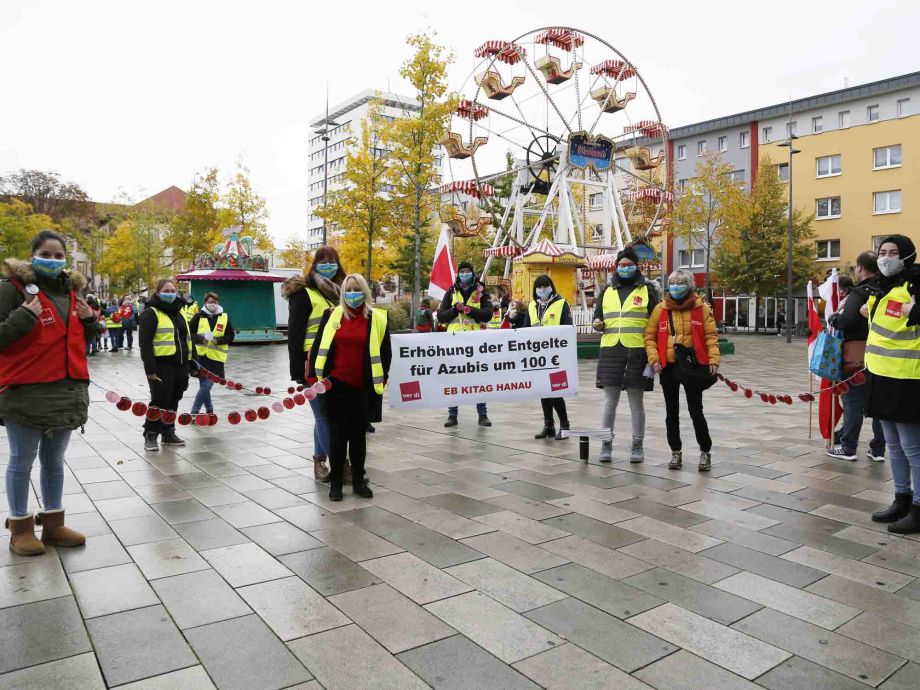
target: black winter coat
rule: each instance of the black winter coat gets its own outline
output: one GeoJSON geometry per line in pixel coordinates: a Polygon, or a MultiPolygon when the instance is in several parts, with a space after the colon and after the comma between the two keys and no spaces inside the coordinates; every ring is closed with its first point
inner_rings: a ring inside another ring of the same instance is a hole
{"type": "Polygon", "coordinates": [[[843,310],[831,317],[831,325],[841,331],[845,341],[867,341],[869,328],[867,318],[862,316],[860,312],[861,305],[866,304],[871,294],[879,294],[880,290],[872,287],[875,281],[874,277],[863,281],[851,288],[844,302],[843,310]]]}
{"type": "Polygon", "coordinates": [[[164,303],[157,295],[149,299],[147,308],[141,313],[139,320],[138,337],[140,352],[146,375],[155,374],[157,370],[157,363],[175,366],[188,365],[190,358],[188,346],[188,324],[181,312],[181,308],[185,306],[178,298],[170,304],[164,303]],[[158,321],[154,308],[166,314],[172,322],[176,330],[178,346],[175,354],[161,357],[155,357],[153,341],[158,321]]]}
{"type": "MultiPolygon", "coordinates": [[[[469,288],[462,288],[458,278],[455,283],[446,293],[437,312],[437,316],[439,324],[446,326],[455,320],[459,314],[454,305],[455,293],[457,290],[463,298],[464,303],[480,284],[475,278],[469,288]]],[[[489,293],[483,288],[479,308],[472,308],[467,317],[481,324],[486,324],[492,319],[493,311],[489,293]]]]}
{"type": "Polygon", "coordinates": [[[288,279],[281,287],[282,294],[288,301],[289,312],[288,323],[288,334],[289,373],[291,380],[302,383],[305,379],[307,354],[303,349],[306,336],[309,318],[313,308],[312,300],[306,290],[307,280],[303,275],[296,275],[288,279]]]}
{"type": "MultiPolygon", "coordinates": [[[[643,375],[648,362],[643,341],[643,346],[628,349],[620,343],[612,347],[600,347],[596,377],[596,387],[614,386],[629,389],[652,390],[654,379],[643,375]]],[[[625,284],[614,274],[611,284],[602,291],[597,300],[593,318],[603,320],[603,298],[607,290],[613,289],[617,290],[621,303],[625,302],[631,292],[644,283],[648,288],[649,301],[647,314],[651,315],[659,301],[658,294],[654,284],[647,281],[640,274],[637,279],[625,284]]]]}

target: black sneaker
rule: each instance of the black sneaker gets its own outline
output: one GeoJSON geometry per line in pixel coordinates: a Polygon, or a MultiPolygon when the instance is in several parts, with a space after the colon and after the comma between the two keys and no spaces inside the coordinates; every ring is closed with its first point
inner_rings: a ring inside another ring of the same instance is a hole
{"type": "Polygon", "coordinates": [[[880,454],[870,448],[867,452],[867,457],[870,461],[875,462],[884,462],[885,458],[885,454],[883,450],[880,454]]]}
{"type": "Polygon", "coordinates": [[[174,431],[168,431],[163,433],[162,440],[162,444],[165,446],[185,446],[186,442],[177,436],[174,431]]]}
{"type": "Polygon", "coordinates": [[[368,423],[366,429],[366,433],[375,433],[376,431],[375,427],[370,423],[368,423]]]}
{"type": "Polygon", "coordinates": [[[353,487],[353,493],[357,496],[367,499],[373,498],[373,493],[369,486],[368,486],[366,482],[362,485],[353,487]]]}
{"type": "Polygon", "coordinates": [[[161,449],[160,448],[157,439],[157,433],[148,433],[144,435],[144,451],[157,452],[161,449]]]}
{"type": "Polygon", "coordinates": [[[492,423],[489,419],[487,415],[483,414],[479,416],[478,423],[480,426],[487,427],[491,427],[492,423]]]}
{"type": "Polygon", "coordinates": [[[458,420],[456,416],[449,416],[446,421],[444,425],[445,428],[456,427],[458,424],[458,420]]]}
{"type": "Polygon", "coordinates": [[[851,461],[857,461],[857,453],[844,450],[842,447],[838,446],[826,451],[826,455],[833,458],[851,461]]]}
{"type": "Polygon", "coordinates": [[[329,499],[335,502],[342,501],[343,497],[342,486],[337,486],[331,485],[329,493],[329,499]]]}

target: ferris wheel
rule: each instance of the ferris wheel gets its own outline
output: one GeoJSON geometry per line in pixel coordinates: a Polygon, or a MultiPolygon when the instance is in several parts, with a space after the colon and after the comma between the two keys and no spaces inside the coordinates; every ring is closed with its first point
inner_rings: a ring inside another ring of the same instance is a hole
{"type": "Polygon", "coordinates": [[[660,232],[671,196],[668,187],[668,132],[651,92],[634,64],[608,42],[592,33],[569,27],[543,27],[509,40],[487,40],[475,49],[476,64],[462,86],[449,131],[442,143],[448,157],[442,190],[454,200],[441,211],[442,219],[457,237],[470,237],[492,226],[496,230],[488,257],[518,255],[548,236],[556,244],[581,256],[612,250],[660,232]],[[500,207],[490,201],[500,180],[505,180],[513,178],[509,200],[500,207]]]}

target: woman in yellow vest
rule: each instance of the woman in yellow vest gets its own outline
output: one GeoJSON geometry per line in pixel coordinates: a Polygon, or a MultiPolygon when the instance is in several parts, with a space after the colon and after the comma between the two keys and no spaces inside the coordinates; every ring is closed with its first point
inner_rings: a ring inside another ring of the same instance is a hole
{"type": "Polygon", "coordinates": [[[916,266],[916,248],[910,239],[900,234],[885,239],[879,247],[877,263],[880,274],[876,284],[878,290],[860,310],[869,321],[869,333],[866,343],[865,364],[872,375],[865,385],[870,386],[867,415],[880,420],[888,449],[895,492],[894,502],[891,506],[872,515],[874,522],[889,523],[887,531],[899,534],[920,533],[920,309],[916,304],[920,286],[920,267],[916,266]]]}
{"type": "MultiPolygon", "coordinates": [[[[523,327],[533,327],[567,325],[573,325],[570,307],[565,299],[556,293],[555,285],[550,277],[544,274],[537,277],[534,282],[533,298],[524,317],[523,327]]],[[[553,437],[557,440],[562,440],[562,431],[570,429],[564,397],[541,398],[544,417],[544,425],[542,431],[534,436],[535,440],[553,437]],[[553,415],[554,409],[559,419],[559,433],[556,434],[553,415]]]]}
{"type": "MultiPolygon", "coordinates": [[[[301,384],[306,381],[309,355],[322,319],[325,312],[339,304],[340,300],[341,285],[346,275],[337,252],[333,247],[325,246],[315,252],[312,264],[306,275],[298,275],[290,278],[282,285],[282,295],[288,300],[289,308],[288,333],[288,349],[291,380],[301,384]]],[[[330,481],[330,475],[325,463],[329,453],[329,430],[323,406],[319,400],[315,399],[309,402],[314,419],[313,442],[314,480],[325,483],[330,481]]]]}
{"type": "Polygon", "coordinates": [[[598,299],[595,308],[593,328],[602,332],[596,378],[596,386],[603,389],[605,395],[601,426],[610,430],[610,439],[602,441],[600,462],[611,463],[616,411],[622,390],[627,390],[631,414],[632,441],[629,459],[633,464],[644,461],[643,445],[645,426],[643,392],[652,389],[653,378],[645,376],[647,361],[644,339],[645,325],[659,300],[654,286],[645,279],[638,267],[639,256],[631,246],[619,251],[616,260],[616,271],[598,299]]]}
{"type": "Polygon", "coordinates": [[[346,459],[351,461],[353,494],[369,499],[374,496],[365,479],[366,429],[369,422],[380,421],[382,414],[382,396],[391,361],[391,345],[386,310],[371,307],[371,290],[361,274],[350,274],[344,279],[340,304],[324,314],[311,351],[308,381],[331,379],[332,387],[319,398],[325,409],[330,431],[329,455],[331,463],[330,501],[341,501],[346,459]]]}
{"type": "MultiPolygon", "coordinates": [[[[156,286],[156,293],[148,302],[148,307],[140,314],[138,336],[141,356],[151,395],[149,406],[175,412],[188,386],[191,343],[188,332],[188,325],[181,311],[182,304],[177,298],[176,283],[171,279],[160,279],[156,286]]],[[[166,424],[159,419],[154,421],[147,419],[144,425],[145,451],[158,451],[158,435],[165,446],[185,446],[185,441],[176,436],[174,423],[166,424]]]]}
{"type": "MultiPolygon", "coordinates": [[[[235,338],[235,333],[228,315],[219,304],[219,296],[213,292],[208,292],[204,297],[204,309],[192,317],[189,327],[195,349],[195,359],[200,366],[220,378],[225,378],[225,366],[228,356],[229,346],[235,338]]],[[[199,376],[199,390],[192,405],[191,414],[196,416],[203,406],[209,415],[214,412],[211,396],[213,381],[205,376],[199,376]]]]}

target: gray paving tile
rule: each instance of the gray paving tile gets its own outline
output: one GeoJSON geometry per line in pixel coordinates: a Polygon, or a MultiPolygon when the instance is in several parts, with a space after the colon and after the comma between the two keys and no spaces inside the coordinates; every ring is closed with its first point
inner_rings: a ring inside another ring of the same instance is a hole
{"type": "Polygon", "coordinates": [[[215,506],[212,511],[220,516],[234,527],[242,528],[268,524],[281,521],[282,519],[270,511],[254,502],[249,501],[244,503],[215,506]]]}
{"type": "Polygon", "coordinates": [[[533,577],[538,580],[619,618],[626,618],[659,605],[664,601],[642,591],[577,564],[573,563],[537,573],[533,577]]]}
{"type": "Polygon", "coordinates": [[[68,526],[82,533],[87,537],[111,533],[112,531],[107,523],[100,513],[94,511],[73,515],[68,513],[66,520],[68,526]]]}
{"type": "Polygon", "coordinates": [[[126,685],[120,686],[119,690],[212,690],[216,688],[201,665],[176,671],[126,685]]]}
{"type": "Polygon", "coordinates": [[[853,680],[796,655],[757,679],[758,685],[773,690],[788,690],[792,688],[804,690],[863,690],[867,687],[864,683],[853,680]]]}
{"type": "Polygon", "coordinates": [[[556,555],[616,579],[622,579],[650,569],[651,565],[626,554],[610,549],[578,536],[572,536],[540,544],[541,548],[556,555]]]}
{"type": "Polygon", "coordinates": [[[877,649],[770,609],[766,608],[733,625],[733,629],[738,630],[849,677],[876,686],[904,664],[904,660],[877,649]]]}
{"type": "Polygon", "coordinates": [[[455,635],[454,630],[420,606],[387,585],[382,584],[340,594],[330,598],[330,602],[343,612],[389,651],[394,654],[455,635]]]}
{"type": "Polygon", "coordinates": [[[55,690],[104,690],[105,686],[94,653],[87,653],[42,664],[0,675],[0,687],[18,690],[47,690],[51,688],[55,690]]]}
{"type": "Polygon", "coordinates": [[[133,487],[137,494],[150,504],[181,500],[188,500],[193,497],[181,487],[171,482],[160,484],[155,484],[133,487]]]}
{"type": "Polygon", "coordinates": [[[630,676],[609,664],[571,644],[566,644],[517,663],[514,667],[546,688],[566,688],[584,690],[602,690],[615,687],[619,690],[650,690],[650,686],[630,676]]]}
{"type": "MultiPolygon", "coordinates": [[[[659,690],[700,690],[704,689],[721,690],[758,690],[760,687],[741,677],[684,650],[679,651],[636,672],[634,676],[659,690]]],[[[807,689],[796,685],[787,685],[784,690],[790,690],[794,687],[798,690],[807,689]]]]}
{"type": "Polygon", "coordinates": [[[208,565],[192,547],[182,539],[173,539],[132,546],[127,548],[132,557],[146,577],[151,580],[158,578],[207,569],[208,565]]]}
{"type": "Polygon", "coordinates": [[[0,649],[4,650],[0,656],[0,673],[7,672],[92,651],[91,647],[75,601],[72,597],[61,597],[8,608],[0,609],[0,649]]]}
{"type": "Polygon", "coordinates": [[[421,498],[422,501],[431,505],[465,517],[473,517],[502,511],[502,507],[453,493],[443,493],[421,498]]]}
{"type": "Polygon", "coordinates": [[[551,500],[564,498],[572,494],[547,487],[534,484],[524,481],[512,481],[501,484],[501,490],[506,492],[515,494],[523,497],[545,502],[551,500]]]}
{"type": "Polygon", "coordinates": [[[70,575],[70,581],[84,618],[89,618],[156,605],[159,601],[139,569],[132,563],[76,573],[70,575]]]}
{"type": "Polygon", "coordinates": [[[619,504],[609,505],[592,499],[586,496],[573,496],[549,501],[550,504],[567,509],[573,512],[610,524],[617,523],[640,516],[639,513],[621,508],[619,504]]]}
{"type": "Polygon", "coordinates": [[[366,685],[369,678],[373,678],[375,690],[424,690],[428,686],[356,625],[352,625],[289,642],[290,650],[309,668],[325,688],[360,688],[366,685]],[[342,654],[339,650],[349,650],[349,654],[342,654]]]}
{"type": "Polygon", "coordinates": [[[274,632],[281,640],[286,641],[348,624],[350,621],[298,577],[294,576],[239,588],[237,592],[274,632]]]}
{"type": "Polygon", "coordinates": [[[632,672],[677,651],[677,647],[576,599],[569,598],[529,612],[525,616],[603,660],[628,673],[632,672]]]}
{"type": "Polygon", "coordinates": [[[698,552],[720,544],[720,540],[679,527],[648,517],[638,517],[619,524],[622,528],[652,539],[693,552],[698,552]]]}
{"type": "Polygon", "coordinates": [[[912,582],[914,578],[906,575],[807,546],[801,548],[783,555],[781,558],[864,584],[873,587],[877,587],[885,591],[894,592],[912,582]]]}
{"type": "Polygon", "coordinates": [[[461,542],[524,573],[531,573],[567,563],[569,559],[559,557],[539,548],[501,532],[495,532],[465,539],[461,542]]]}
{"type": "Polygon", "coordinates": [[[545,520],[544,524],[584,538],[608,548],[615,549],[643,540],[645,537],[636,533],[575,512],[545,520]]]}
{"type": "Polygon", "coordinates": [[[115,480],[96,483],[89,483],[83,482],[86,494],[94,501],[115,498],[122,498],[136,495],[134,490],[126,483],[120,480],[115,480]]]}
{"type": "Polygon", "coordinates": [[[230,586],[213,570],[209,569],[155,580],[151,584],[180,629],[191,628],[246,615],[251,613],[250,609],[230,586]]]}
{"type": "Polygon", "coordinates": [[[778,556],[799,547],[798,543],[771,536],[716,520],[713,520],[695,525],[688,529],[773,556],[778,556]]]}
{"type": "Polygon", "coordinates": [[[277,556],[322,547],[323,543],[287,522],[280,522],[244,528],[242,532],[273,556],[277,556]]]}
{"type": "Polygon", "coordinates": [[[570,510],[541,501],[531,499],[514,494],[507,494],[494,498],[486,499],[486,502],[531,518],[535,520],[544,520],[566,514],[570,510]]]}
{"type": "Polygon", "coordinates": [[[446,572],[496,600],[514,611],[521,613],[566,598],[565,594],[492,558],[486,558],[448,568],[446,572]]]}
{"type": "Polygon", "coordinates": [[[710,584],[738,572],[735,568],[712,559],[651,539],[623,547],[618,551],[645,562],[668,569],[703,583],[710,584]]]}
{"type": "Polygon", "coordinates": [[[410,517],[412,521],[424,526],[448,537],[458,540],[495,531],[495,528],[485,525],[447,511],[432,507],[428,512],[412,514],[410,517]]]}
{"type": "Polygon", "coordinates": [[[271,486],[271,488],[245,491],[244,494],[250,499],[270,510],[274,510],[282,508],[286,508],[294,506],[309,505],[306,501],[291,492],[275,486],[271,486]]]}
{"type": "Polygon", "coordinates": [[[412,554],[406,552],[362,562],[363,567],[406,596],[417,603],[424,604],[471,591],[471,587],[441,570],[432,566],[412,554]]]}
{"type": "Polygon", "coordinates": [[[278,515],[293,525],[306,532],[311,532],[327,528],[333,524],[340,524],[342,520],[328,511],[314,504],[307,504],[272,510],[278,515]]]}
{"type": "Polygon", "coordinates": [[[249,543],[204,551],[202,555],[214,569],[218,571],[232,587],[238,587],[290,576],[290,571],[256,544],[249,543]]]}
{"type": "Polygon", "coordinates": [[[399,654],[398,659],[407,666],[426,682],[437,690],[465,690],[475,688],[500,688],[504,690],[535,690],[539,687],[511,668],[463,636],[455,636],[399,654]]]}
{"type": "Polygon", "coordinates": [[[117,537],[111,534],[88,537],[84,546],[73,548],[63,548],[59,550],[60,558],[66,572],[72,573],[132,562],[131,558],[125,550],[117,537]]]}
{"type": "Polygon", "coordinates": [[[911,663],[903,667],[884,683],[880,687],[881,690],[914,690],[920,686],[920,665],[911,663]]]}
{"type": "Polygon", "coordinates": [[[187,500],[178,500],[155,504],[151,507],[165,520],[172,525],[215,518],[215,514],[200,502],[194,499],[187,500]]]}
{"type": "Polygon", "coordinates": [[[102,500],[95,502],[96,508],[107,521],[123,519],[148,515],[152,515],[153,511],[149,505],[143,500],[136,496],[130,497],[102,500]]]}
{"type": "Polygon", "coordinates": [[[865,643],[869,645],[914,662],[920,663],[920,629],[909,627],[869,613],[862,613],[835,631],[840,634],[865,643]]]}
{"type": "MultiPolygon", "coordinates": [[[[276,690],[309,680],[313,677],[285,646],[257,616],[252,615],[194,628],[186,632],[189,641],[205,668],[221,690],[248,690],[252,688],[263,690],[276,690]]],[[[348,659],[348,654],[337,654],[348,659]]]]}
{"type": "Polygon", "coordinates": [[[888,619],[914,627],[920,628],[920,603],[903,597],[898,594],[891,594],[874,587],[866,586],[851,580],[831,575],[807,587],[807,591],[848,605],[861,610],[871,612],[888,619]]]}
{"type": "Polygon", "coordinates": [[[122,684],[198,664],[194,655],[162,606],[152,606],[147,608],[114,614],[89,620],[86,624],[107,683],[111,686],[122,684]]]}
{"type": "Polygon", "coordinates": [[[646,498],[638,498],[616,503],[616,507],[623,510],[634,512],[677,527],[685,528],[708,520],[705,516],[700,515],[662,504],[646,498]]]}
{"type": "Polygon", "coordinates": [[[349,523],[342,523],[323,530],[316,531],[311,534],[322,542],[332,547],[352,560],[357,562],[394,554],[404,550],[400,547],[395,545],[356,525],[349,523]]]}
{"type": "Polygon", "coordinates": [[[247,543],[249,538],[220,518],[175,524],[174,529],[196,550],[201,551],[247,543]]]}
{"type": "Polygon", "coordinates": [[[568,536],[568,532],[542,523],[511,511],[498,512],[476,517],[475,520],[509,534],[529,543],[536,544],[568,536]]]}
{"type": "Polygon", "coordinates": [[[817,569],[765,554],[734,544],[726,543],[700,553],[700,555],[710,559],[734,566],[739,569],[746,570],[794,587],[802,588],[824,577],[826,573],[817,569]]]}
{"type": "Polygon", "coordinates": [[[328,596],[381,583],[382,580],[329,547],[324,547],[278,557],[280,561],[322,595],[328,596]]]}
{"type": "Polygon", "coordinates": [[[151,515],[114,521],[109,523],[112,530],[124,546],[131,546],[139,544],[176,538],[179,536],[175,530],[158,515],[151,515]]]}
{"type": "Polygon", "coordinates": [[[33,558],[27,561],[0,568],[0,608],[20,605],[42,600],[70,595],[70,588],[60,562],[53,556],[42,558],[33,558]]]}

